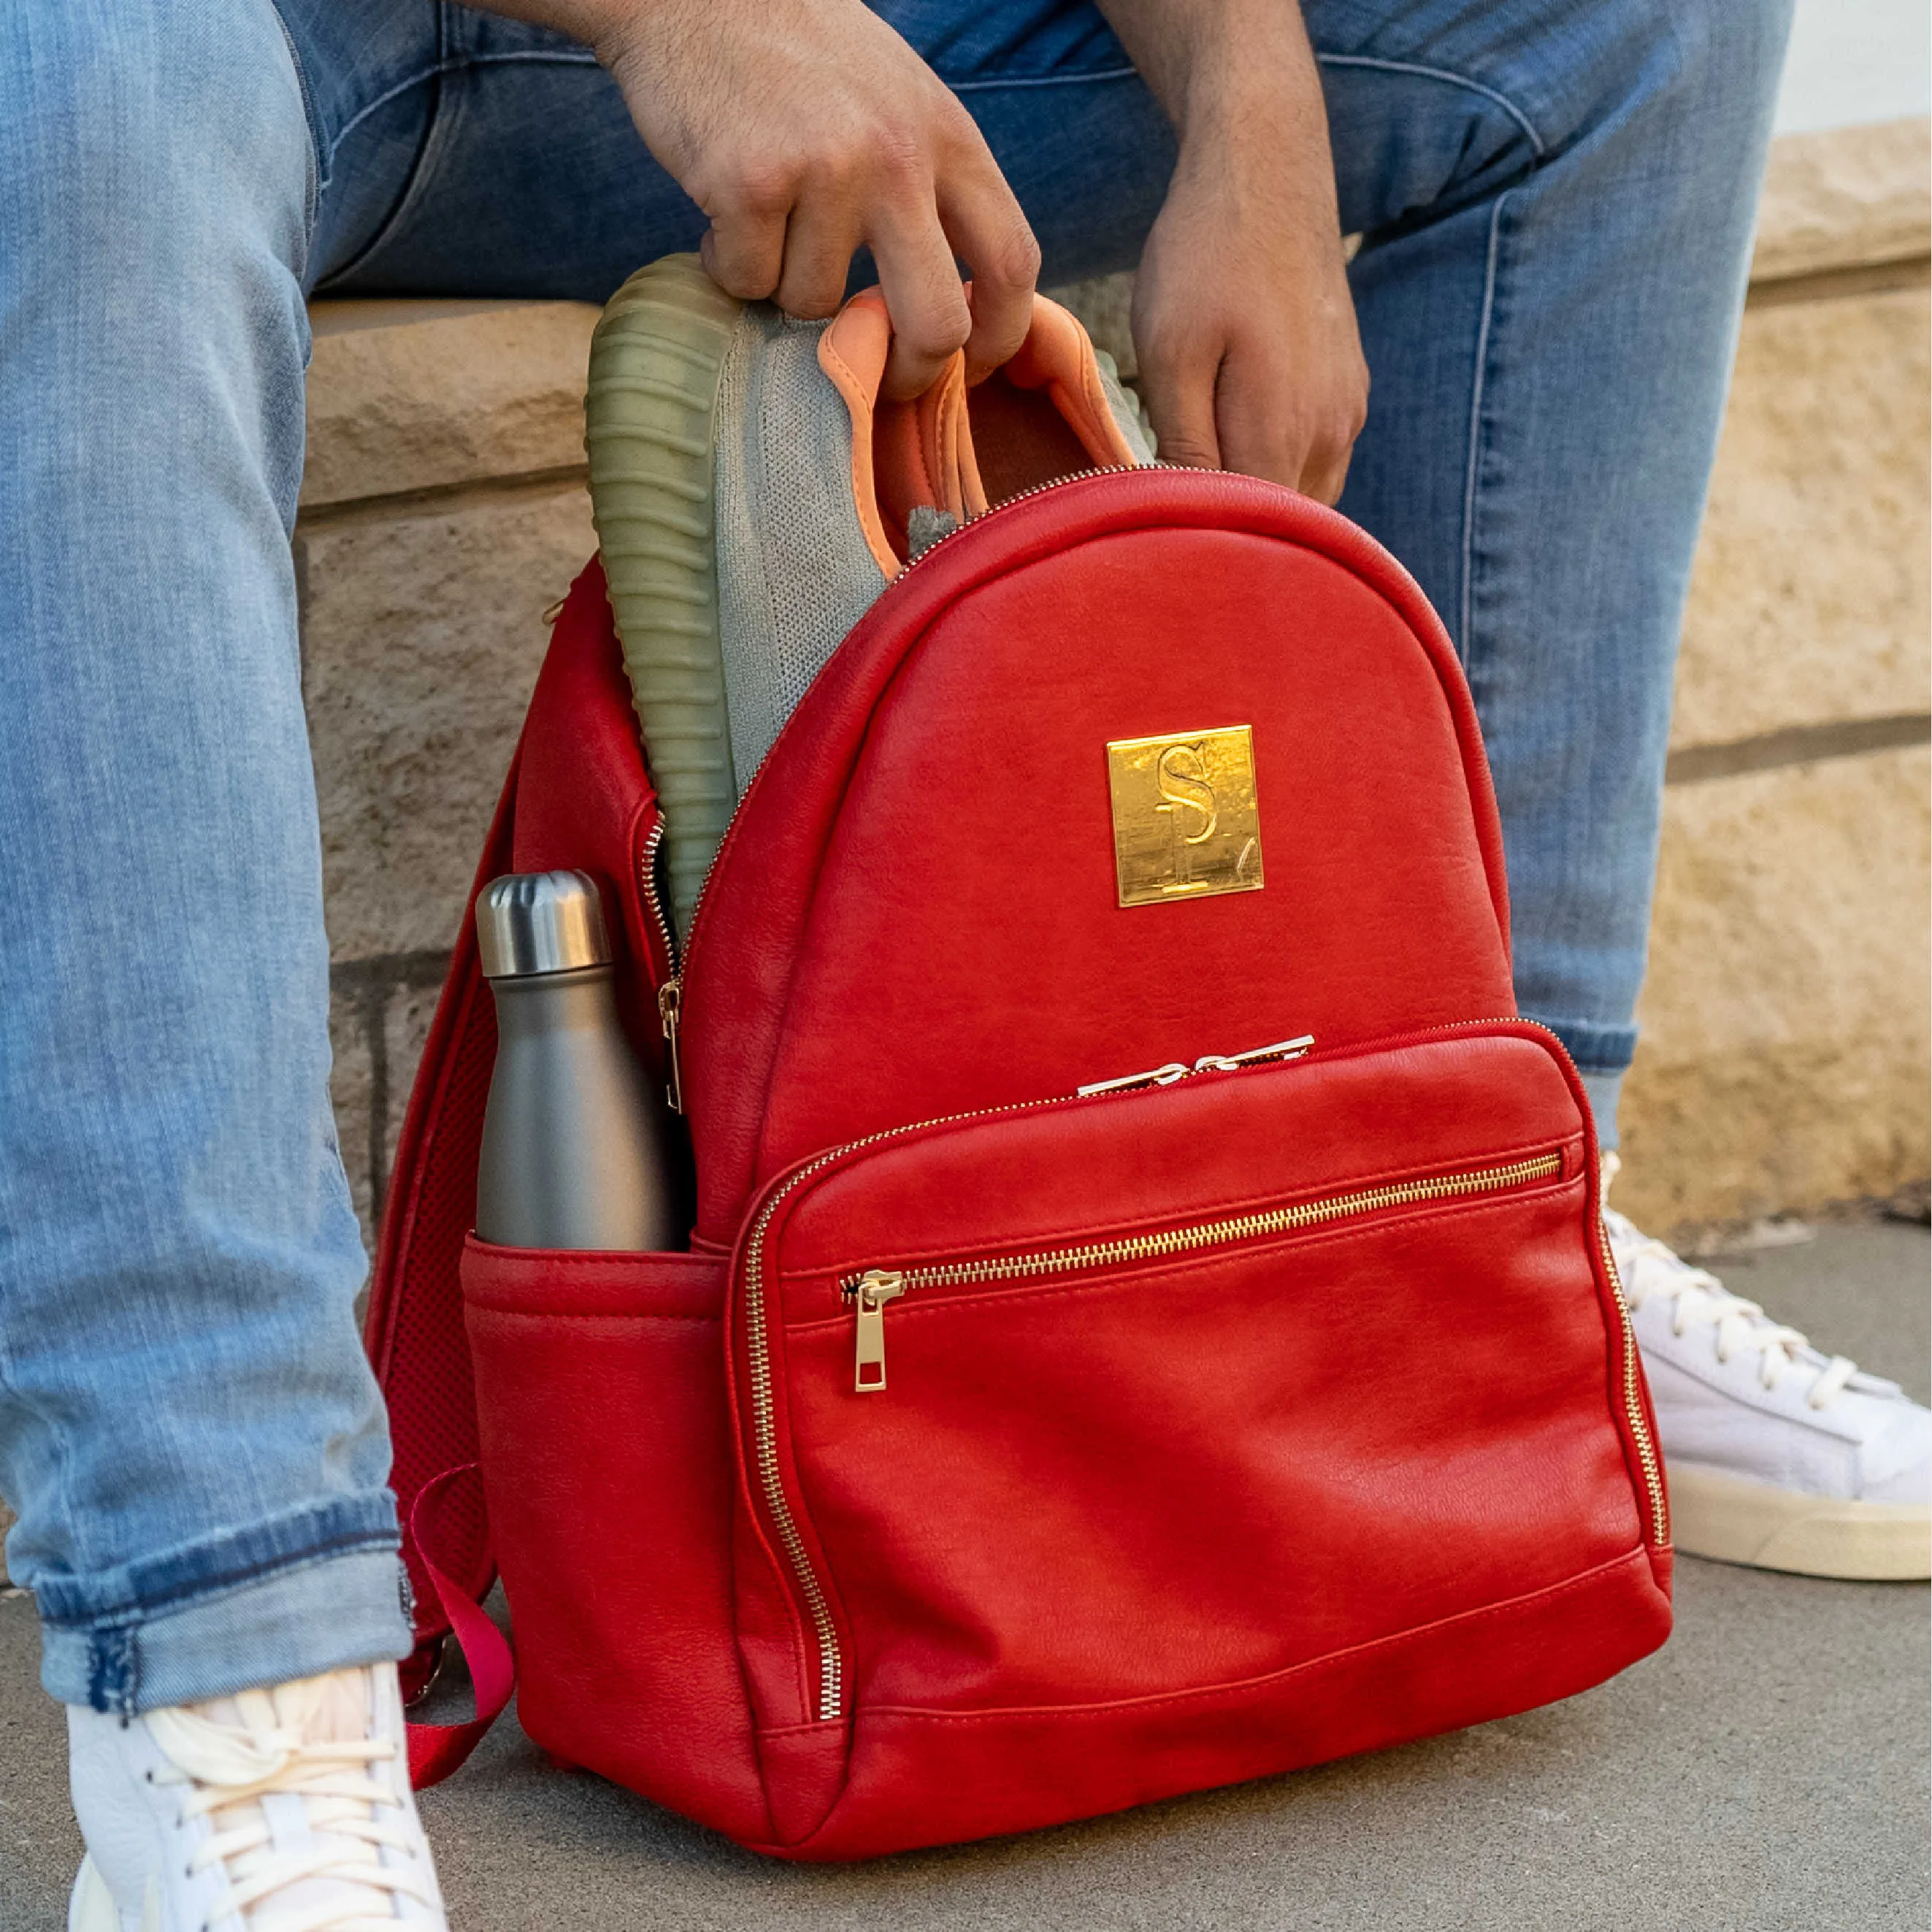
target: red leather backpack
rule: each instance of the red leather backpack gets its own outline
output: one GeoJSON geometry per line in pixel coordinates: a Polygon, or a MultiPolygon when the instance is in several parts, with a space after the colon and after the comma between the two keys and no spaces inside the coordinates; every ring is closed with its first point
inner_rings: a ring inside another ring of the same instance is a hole
{"type": "MultiPolygon", "coordinates": [[[[520,1721],[538,1744],[767,1853],[837,1860],[1038,1826],[1299,1766],[1517,1712],[1594,1684],[1666,1638],[1671,1560],[1663,1478],[1633,1338],[1599,1222],[1596,1150],[1578,1078],[1553,1036],[1514,1016],[1500,836],[1472,707],[1448,640],[1414,584],[1360,530],[1288,490],[1228,476],[1160,468],[1071,478],[976,518],[898,576],[814,684],[737,810],[692,928],[673,1000],[699,1197],[689,1252],[639,1255],[508,1251],[468,1236],[494,1016],[466,922],[415,1090],[384,1229],[368,1334],[391,1406],[426,1645],[455,1619],[483,1646],[485,1701],[506,1688],[474,1597],[500,1568],[520,1654],[520,1721]],[[488,1526],[473,1486],[440,1472],[480,1461],[488,1526]]],[[[658,818],[596,564],[565,603],[480,870],[589,869],[621,925],[621,1000],[639,1053],[663,1069],[660,1000],[675,969],[653,894],[658,818]]],[[[423,1752],[425,1777],[460,1754],[475,1727],[423,1752]]]]}

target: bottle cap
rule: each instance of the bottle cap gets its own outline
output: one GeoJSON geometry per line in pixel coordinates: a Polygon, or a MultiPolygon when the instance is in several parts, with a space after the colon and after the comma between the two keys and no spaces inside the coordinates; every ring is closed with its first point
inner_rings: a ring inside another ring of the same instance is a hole
{"type": "Polygon", "coordinates": [[[481,971],[487,979],[518,977],[571,971],[607,962],[611,954],[598,888],[589,875],[575,870],[502,875],[489,883],[478,896],[476,908],[481,971]]]}

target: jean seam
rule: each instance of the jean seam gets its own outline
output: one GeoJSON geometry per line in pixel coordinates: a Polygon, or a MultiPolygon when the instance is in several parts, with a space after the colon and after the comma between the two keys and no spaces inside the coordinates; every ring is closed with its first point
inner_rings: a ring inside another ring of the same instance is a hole
{"type": "Polygon", "coordinates": [[[307,134],[308,164],[305,171],[304,227],[304,261],[297,268],[298,280],[305,277],[308,258],[312,250],[322,193],[325,185],[321,157],[321,131],[315,108],[313,90],[291,34],[278,7],[271,7],[296,80],[307,134]]]}
{"type": "Polygon", "coordinates": [[[1483,82],[1454,71],[1421,64],[1366,56],[1334,54],[1317,51],[1316,56],[1318,65],[1355,68],[1407,75],[1457,87],[1476,94],[1502,109],[1519,125],[1531,144],[1533,155],[1539,161],[1546,157],[1547,146],[1527,112],[1503,92],[1483,82]]]}
{"type": "Polygon", "coordinates": [[[334,162],[341,145],[364,121],[403,94],[460,64],[452,62],[440,62],[413,72],[406,79],[398,82],[368,102],[343,124],[328,144],[324,161],[324,188],[332,182],[334,162]]]}
{"type": "Polygon", "coordinates": [[[938,78],[955,94],[1005,88],[1038,88],[1139,79],[1138,70],[1130,64],[1066,74],[982,76],[976,79],[955,79],[938,71],[938,78]]]}
{"type": "Polygon", "coordinates": [[[595,55],[529,50],[477,56],[467,55],[441,58],[398,81],[360,108],[338,131],[328,146],[326,166],[330,172],[325,178],[324,187],[332,178],[334,160],[340,146],[364,121],[395,99],[428,81],[463,70],[499,64],[532,64],[598,65],[595,55]]]}
{"type": "Polygon", "coordinates": [[[1476,526],[1482,457],[1484,451],[1484,416],[1489,363],[1492,349],[1492,329],[1503,216],[1508,193],[1498,194],[1492,207],[1486,252],[1483,300],[1474,345],[1469,418],[1469,446],[1463,507],[1458,653],[1466,673],[1473,656],[1474,582],[1476,566],[1476,526]]]}

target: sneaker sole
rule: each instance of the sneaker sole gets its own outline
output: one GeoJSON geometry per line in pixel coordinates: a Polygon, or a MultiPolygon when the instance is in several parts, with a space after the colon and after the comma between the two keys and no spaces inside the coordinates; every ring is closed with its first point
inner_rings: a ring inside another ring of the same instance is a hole
{"type": "Polygon", "coordinates": [[[1834,1499],[1787,1490],[1703,1468],[1672,1464],[1668,1474],[1674,1545],[1688,1554],[1772,1570],[1839,1580],[1921,1581],[1932,1577],[1932,1507],[1834,1499]]]}
{"type": "Polygon", "coordinates": [[[719,632],[714,518],[714,421],[720,375],[742,304],[712,284],[695,254],[668,256],[633,274],[610,300],[592,338],[587,382],[586,442],[594,520],[616,628],[644,735],[652,781],[662,804],[673,921],[681,935],[736,802],[719,632]]]}

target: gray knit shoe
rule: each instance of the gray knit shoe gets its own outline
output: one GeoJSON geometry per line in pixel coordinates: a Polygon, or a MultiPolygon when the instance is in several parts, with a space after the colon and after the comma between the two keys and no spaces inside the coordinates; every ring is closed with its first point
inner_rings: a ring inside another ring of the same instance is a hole
{"type": "Polygon", "coordinates": [[[1152,452],[1136,411],[1069,313],[1042,298],[1022,352],[968,401],[960,356],[926,395],[903,404],[880,400],[891,325],[875,290],[854,296],[831,321],[796,321],[767,303],[742,303],[719,291],[692,254],[641,268],[613,296],[592,340],[586,409],[592,500],[613,611],[665,822],[671,920],[682,935],[737,800],[816,674],[910,556],[988,506],[970,420],[988,402],[1000,496],[1024,482],[1025,444],[1054,451],[1058,467],[1150,461],[1152,452]]]}

